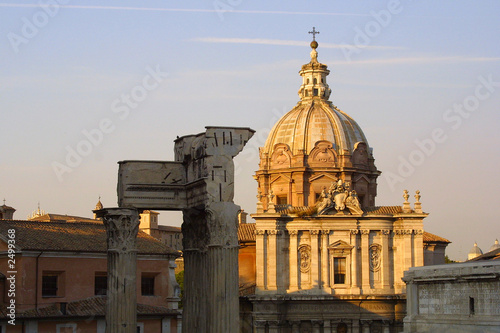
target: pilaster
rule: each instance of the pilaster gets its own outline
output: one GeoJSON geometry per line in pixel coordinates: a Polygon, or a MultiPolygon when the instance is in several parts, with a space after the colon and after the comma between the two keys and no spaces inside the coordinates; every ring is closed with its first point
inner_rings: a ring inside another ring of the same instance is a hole
{"type": "Polygon", "coordinates": [[[328,239],[330,231],[331,230],[321,230],[321,282],[320,287],[325,290],[330,288],[329,287],[329,280],[328,259],[328,239]]]}
{"type": "Polygon", "coordinates": [[[297,257],[298,251],[298,239],[297,241],[298,234],[298,230],[288,230],[289,236],[289,282],[290,280],[289,291],[292,292],[298,290],[298,255],[297,257]]]}
{"type": "Polygon", "coordinates": [[[265,283],[266,279],[266,267],[265,246],[265,230],[260,230],[258,229],[255,231],[256,235],[256,284],[257,290],[266,290],[266,285],[265,283]]]}
{"type": "Polygon", "coordinates": [[[267,290],[277,290],[277,269],[276,271],[277,265],[277,237],[279,230],[267,230],[268,237],[267,270],[267,290]]]}
{"type": "Polygon", "coordinates": [[[352,275],[351,273],[352,284],[351,291],[353,294],[357,294],[360,292],[359,285],[359,272],[358,268],[361,266],[358,263],[358,249],[359,247],[357,234],[358,236],[359,230],[357,229],[352,229],[351,232],[351,245],[353,245],[353,247],[351,257],[351,269],[352,275]]]}
{"type": "Polygon", "coordinates": [[[362,284],[363,294],[366,294],[370,289],[370,274],[369,241],[369,236],[370,230],[364,228],[361,232],[361,257],[362,263],[361,267],[362,271],[361,273],[362,277],[362,284]]]}
{"type": "Polygon", "coordinates": [[[318,289],[319,287],[319,282],[320,278],[319,273],[319,253],[318,238],[319,230],[310,230],[311,244],[311,280],[312,278],[311,285],[312,289],[318,289]]]}
{"type": "Polygon", "coordinates": [[[390,230],[381,230],[380,234],[382,250],[381,267],[382,265],[381,284],[383,289],[385,290],[390,288],[390,275],[391,269],[390,270],[389,252],[389,240],[390,230]]]}

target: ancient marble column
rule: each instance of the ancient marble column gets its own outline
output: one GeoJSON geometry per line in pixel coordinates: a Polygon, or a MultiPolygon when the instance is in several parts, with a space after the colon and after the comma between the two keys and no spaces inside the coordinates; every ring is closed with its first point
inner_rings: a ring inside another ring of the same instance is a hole
{"type": "Polygon", "coordinates": [[[103,222],[106,228],[107,235],[108,285],[106,309],[106,333],[137,333],[137,323],[136,312],[137,304],[136,277],[136,261],[137,255],[136,240],[139,224],[139,215],[137,209],[117,208],[106,208],[95,212],[97,217],[103,217],[103,222]]]}
{"type": "Polygon", "coordinates": [[[204,209],[199,209],[192,208],[183,210],[184,223],[182,224],[185,270],[185,300],[183,315],[183,332],[191,333],[200,332],[209,332],[232,333],[239,325],[238,256],[238,245],[237,232],[238,224],[237,217],[240,207],[230,202],[213,202],[204,209]]]}

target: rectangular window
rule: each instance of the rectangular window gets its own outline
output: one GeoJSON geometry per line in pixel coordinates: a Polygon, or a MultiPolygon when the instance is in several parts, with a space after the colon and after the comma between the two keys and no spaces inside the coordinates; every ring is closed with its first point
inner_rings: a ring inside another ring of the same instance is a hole
{"type": "Polygon", "coordinates": [[[104,274],[106,273],[96,273],[95,278],[94,288],[95,292],[93,293],[97,296],[98,295],[106,295],[107,293],[107,275],[104,274]]]}
{"type": "Polygon", "coordinates": [[[154,296],[154,291],[155,277],[153,276],[142,276],[141,279],[141,294],[144,296],[154,296]]]}
{"type": "Polygon", "coordinates": [[[346,258],[342,257],[337,257],[339,258],[334,258],[334,284],[345,284],[346,270],[346,258]]]}
{"type": "Polygon", "coordinates": [[[42,276],[42,297],[55,297],[57,296],[58,288],[58,275],[56,274],[48,274],[42,276]]]}
{"type": "Polygon", "coordinates": [[[280,205],[284,205],[288,203],[287,200],[287,196],[285,195],[278,195],[277,198],[277,204],[280,205]]]}

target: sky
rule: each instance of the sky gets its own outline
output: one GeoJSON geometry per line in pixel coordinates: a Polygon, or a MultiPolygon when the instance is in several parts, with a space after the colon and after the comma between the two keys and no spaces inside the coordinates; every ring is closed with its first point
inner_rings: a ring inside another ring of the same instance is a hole
{"type": "MultiPolygon", "coordinates": [[[[0,140],[0,200],[17,209],[14,218],[24,219],[39,206],[47,212],[90,217],[99,196],[105,207],[115,207],[118,160],[173,160],[173,140],[178,136],[203,132],[205,126],[237,126],[254,128],[256,134],[236,159],[235,202],[251,214],[256,210],[256,181],[251,177],[258,168],[258,152],[275,122],[299,101],[297,92],[301,83],[298,71],[309,59],[312,26],[318,31],[318,60],[328,66],[331,72],[328,78],[333,103],[356,120],[365,133],[379,169],[377,205],[402,205],[404,188],[410,191],[412,205],[415,191],[420,190],[423,211],[430,214],[424,221],[425,230],[451,240],[446,253],[454,260],[464,260],[475,242],[486,252],[500,234],[500,224],[492,205],[499,188],[500,140],[500,45],[498,36],[500,5],[498,1],[272,1],[227,0],[201,1],[78,1],[62,0],[16,1],[0,1],[0,53],[4,64],[0,70],[0,140]]],[[[160,224],[181,225],[181,213],[161,213],[160,224]]]]}

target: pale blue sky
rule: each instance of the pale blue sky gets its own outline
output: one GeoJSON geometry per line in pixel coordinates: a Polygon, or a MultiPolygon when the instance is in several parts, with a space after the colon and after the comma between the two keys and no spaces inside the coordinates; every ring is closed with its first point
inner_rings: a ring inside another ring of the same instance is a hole
{"type": "MultiPolygon", "coordinates": [[[[500,84],[483,82],[500,82],[499,1],[349,1],[264,1],[230,0],[180,2],[168,1],[44,1],[40,3],[63,3],[67,5],[42,9],[36,1],[0,1],[0,51],[3,61],[0,77],[1,99],[0,196],[17,209],[15,217],[23,219],[41,203],[42,209],[54,213],[89,216],[100,194],[105,206],[116,206],[117,161],[128,159],[172,159],[174,137],[203,131],[205,125],[248,126],[258,131],[238,160],[235,201],[248,212],[254,212],[256,188],[252,175],[258,166],[257,147],[264,145],[266,133],[278,118],[297,104],[300,66],[309,61],[311,35],[307,33],[314,25],[319,31],[319,60],[329,66],[333,103],[353,117],[365,131],[380,171],[378,205],[400,205],[405,187],[413,194],[416,189],[421,190],[423,209],[430,214],[425,223],[425,229],[451,240],[448,252],[453,259],[464,259],[475,241],[486,251],[500,235],[500,223],[491,206],[500,186],[499,114],[500,84]],[[92,132],[104,120],[108,132],[59,180],[53,168],[54,162],[66,165],[67,147],[74,149],[86,139],[82,131],[92,132]],[[133,109],[121,101],[122,95],[139,91],[145,77],[155,70],[169,74],[154,81],[146,79],[151,89],[133,109]],[[442,130],[434,149],[427,154],[414,141],[429,142],[435,129],[442,130]],[[455,113],[452,106],[465,104],[470,111],[455,113]],[[414,170],[400,169],[412,157],[414,170]],[[363,42],[367,47],[357,48],[363,42]]],[[[169,223],[166,214],[161,214],[160,223],[169,223]]]]}

